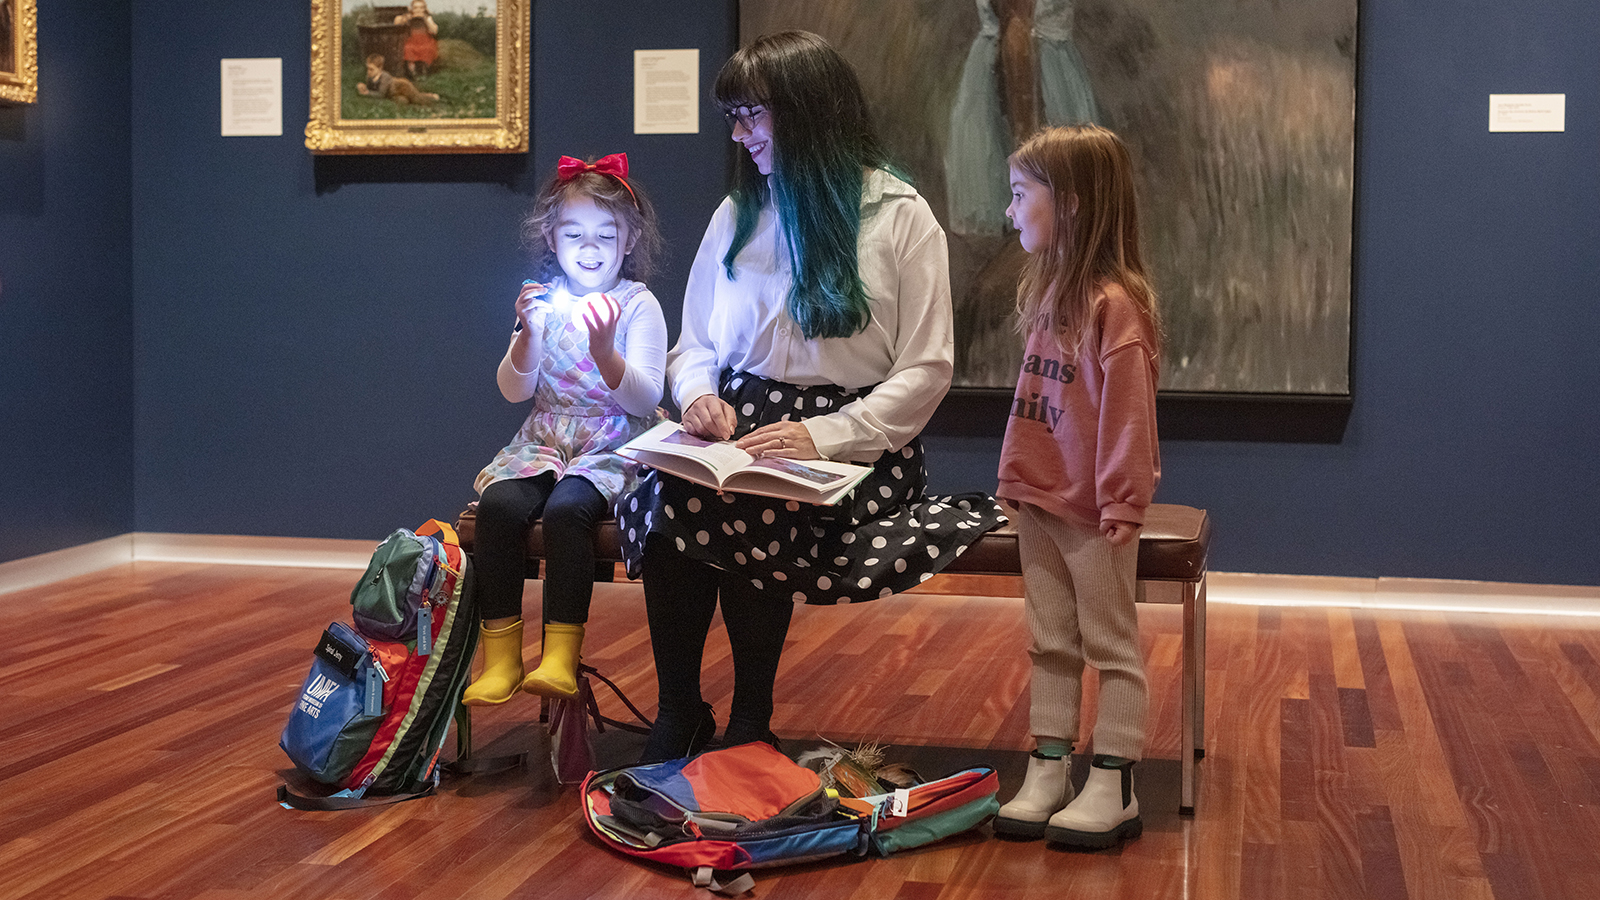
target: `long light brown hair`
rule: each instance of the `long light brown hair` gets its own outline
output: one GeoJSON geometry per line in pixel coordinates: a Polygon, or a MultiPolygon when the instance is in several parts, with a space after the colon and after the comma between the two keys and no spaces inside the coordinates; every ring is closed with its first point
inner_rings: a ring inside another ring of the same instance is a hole
{"type": "Polygon", "coordinates": [[[1131,156],[1123,142],[1111,131],[1095,124],[1048,127],[1032,136],[1008,158],[1009,164],[1048,187],[1054,202],[1053,236],[1048,245],[1029,255],[1023,269],[1017,296],[1018,330],[1025,334],[1037,330],[1054,334],[1063,352],[1074,357],[1091,329],[1096,295],[1106,283],[1118,283],[1148,319],[1160,353],[1161,325],[1155,294],[1143,263],[1131,156]]]}

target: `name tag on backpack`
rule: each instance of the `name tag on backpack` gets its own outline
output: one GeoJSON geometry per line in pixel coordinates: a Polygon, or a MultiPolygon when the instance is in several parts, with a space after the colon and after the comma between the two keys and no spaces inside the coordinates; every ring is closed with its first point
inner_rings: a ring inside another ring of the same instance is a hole
{"type": "Polygon", "coordinates": [[[345,642],[336,637],[330,631],[324,630],[314,654],[344,675],[347,680],[354,680],[361,655],[361,651],[350,646],[345,642]]]}

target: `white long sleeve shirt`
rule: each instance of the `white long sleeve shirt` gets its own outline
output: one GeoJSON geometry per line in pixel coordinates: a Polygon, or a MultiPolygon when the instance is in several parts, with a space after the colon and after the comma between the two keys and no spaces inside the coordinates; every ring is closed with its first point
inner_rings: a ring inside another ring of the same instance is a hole
{"type": "Polygon", "coordinates": [[[725,200],[714,214],[699,249],[688,280],[679,341],[667,356],[667,377],[680,410],[702,395],[716,393],[721,371],[726,368],[797,385],[833,384],[849,388],[878,387],[834,412],[804,420],[819,453],[825,458],[869,462],[886,450],[900,449],[921,431],[949,389],[953,373],[953,324],[946,238],[925,200],[910,185],[876,169],[864,180],[858,268],[870,302],[871,321],[863,331],[848,337],[807,340],[784,308],[793,277],[788,248],[772,204],[762,210],[754,233],[735,261],[736,281],[728,278],[722,262],[734,232],[735,214],[731,200],[725,200]]]}

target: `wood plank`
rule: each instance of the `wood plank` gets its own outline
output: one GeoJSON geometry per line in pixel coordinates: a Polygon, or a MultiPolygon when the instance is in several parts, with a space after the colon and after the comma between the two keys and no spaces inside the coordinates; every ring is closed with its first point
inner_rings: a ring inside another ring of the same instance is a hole
{"type": "MultiPolygon", "coordinates": [[[[1285,743],[1283,715],[1284,699],[1294,675],[1291,663],[1284,657],[1280,610],[1264,607],[1258,611],[1254,643],[1248,655],[1240,648],[1242,675],[1230,679],[1236,694],[1230,702],[1241,709],[1240,726],[1247,744],[1242,749],[1240,783],[1243,789],[1243,837],[1246,842],[1277,844],[1282,842],[1283,806],[1283,747],[1285,743]]],[[[1297,733],[1288,740],[1291,744],[1299,737],[1297,733]]]]}
{"type": "Polygon", "coordinates": [[[1409,896],[1405,882],[1403,864],[1395,838],[1393,822],[1386,807],[1374,806],[1362,810],[1359,816],[1359,842],[1364,894],[1367,900],[1406,900],[1409,896]]]}
{"type": "Polygon", "coordinates": [[[1352,610],[1344,608],[1327,609],[1329,639],[1337,687],[1344,689],[1362,689],[1366,687],[1359,642],[1355,625],[1355,615],[1352,610]]]}

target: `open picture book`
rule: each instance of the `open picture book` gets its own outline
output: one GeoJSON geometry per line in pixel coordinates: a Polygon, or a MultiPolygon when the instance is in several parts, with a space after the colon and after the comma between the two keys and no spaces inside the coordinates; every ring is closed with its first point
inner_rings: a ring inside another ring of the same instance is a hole
{"type": "Polygon", "coordinates": [[[824,460],[797,460],[774,457],[756,457],[736,447],[732,441],[712,442],[687,434],[677,422],[660,423],[618,449],[620,455],[711,488],[824,505],[835,504],[872,471],[868,466],[824,460]]]}

